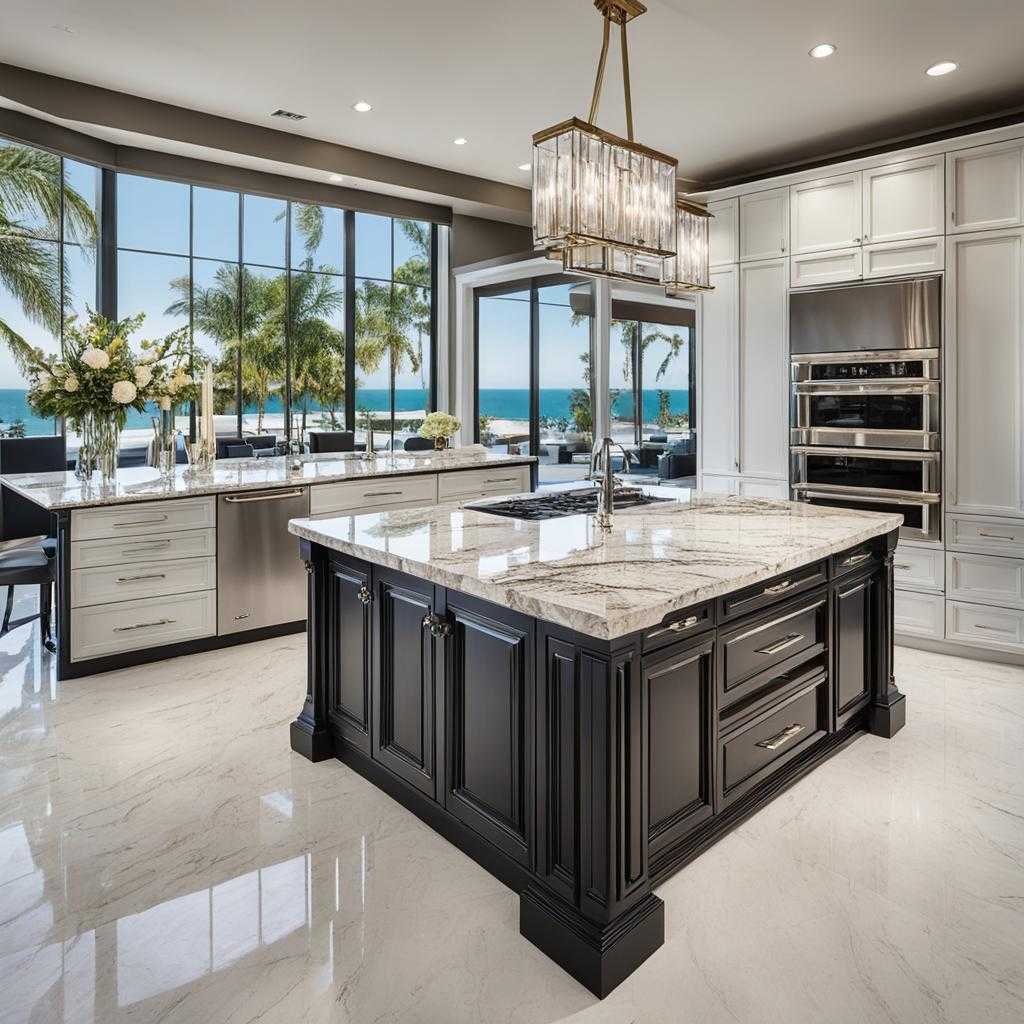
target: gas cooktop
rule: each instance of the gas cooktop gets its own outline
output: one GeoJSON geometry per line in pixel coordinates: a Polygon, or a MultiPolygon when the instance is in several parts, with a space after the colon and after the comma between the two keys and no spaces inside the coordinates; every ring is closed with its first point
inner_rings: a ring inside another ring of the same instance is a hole
{"type": "MultiPolygon", "coordinates": [[[[469,506],[478,511],[514,518],[537,521],[580,514],[596,514],[598,507],[598,493],[595,488],[557,492],[469,506]]],[[[619,510],[674,500],[670,498],[652,496],[634,488],[620,488],[615,494],[614,509],[619,510]]]]}

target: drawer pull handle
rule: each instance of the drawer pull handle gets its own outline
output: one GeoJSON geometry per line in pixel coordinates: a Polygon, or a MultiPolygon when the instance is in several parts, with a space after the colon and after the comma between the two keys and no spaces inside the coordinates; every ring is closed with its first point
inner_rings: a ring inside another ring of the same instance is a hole
{"type": "Polygon", "coordinates": [[[998,627],[981,623],[976,623],[975,628],[981,630],[1011,635],[1016,633],[1016,630],[1003,627],[998,627]]]}
{"type": "Polygon", "coordinates": [[[795,723],[788,726],[776,735],[765,740],[759,741],[756,745],[767,750],[772,751],[777,749],[804,730],[805,725],[795,723]]]}
{"type": "Polygon", "coordinates": [[[776,594],[781,593],[789,589],[793,586],[793,580],[786,580],[773,586],[767,587],[763,590],[763,594],[776,594]]]}
{"type": "Polygon", "coordinates": [[[140,553],[162,549],[173,542],[169,539],[152,541],[139,546],[126,547],[122,549],[122,553],[140,553]]]}
{"type": "Polygon", "coordinates": [[[166,618],[163,619],[133,624],[128,626],[114,627],[113,632],[124,632],[170,624],[172,624],[177,620],[166,618]]]}
{"type": "Polygon", "coordinates": [[[399,496],[405,493],[401,490],[384,490],[380,491],[372,491],[364,492],[364,497],[391,496],[399,496]]]}
{"type": "Polygon", "coordinates": [[[493,483],[510,483],[515,482],[519,479],[516,477],[503,477],[501,478],[485,478],[484,483],[488,484],[493,483]]]}
{"type": "Polygon", "coordinates": [[[140,519],[113,523],[114,528],[140,525],[154,525],[168,520],[167,514],[161,514],[155,518],[140,519]]]}
{"type": "Polygon", "coordinates": [[[772,655],[780,652],[794,645],[805,637],[801,632],[796,634],[790,634],[775,643],[763,648],[754,650],[756,654],[772,655]]]}
{"type": "Polygon", "coordinates": [[[843,566],[851,566],[856,565],[871,558],[872,557],[870,553],[864,553],[856,555],[850,556],[843,560],[841,564],[843,566]]]}
{"type": "Polygon", "coordinates": [[[896,563],[894,566],[895,569],[903,571],[912,571],[912,565],[907,563],[896,563]]]}
{"type": "Polygon", "coordinates": [[[357,592],[357,598],[364,606],[370,604],[372,600],[372,592],[364,583],[357,592]]]}
{"type": "Polygon", "coordinates": [[[992,533],[982,530],[978,530],[978,536],[990,539],[997,539],[1009,541],[1013,541],[1016,539],[1014,535],[1007,536],[1002,534],[992,533]]]}
{"type": "Polygon", "coordinates": [[[302,496],[304,492],[302,488],[282,493],[266,494],[246,497],[230,496],[225,496],[225,501],[229,503],[246,503],[268,501],[282,500],[302,496]]]}
{"type": "Polygon", "coordinates": [[[678,632],[690,628],[699,622],[699,616],[692,615],[671,624],[667,628],[674,632],[678,632]]]}
{"type": "Polygon", "coordinates": [[[120,584],[162,579],[166,579],[166,574],[162,573],[154,574],[143,574],[131,576],[117,577],[117,583],[120,584]]]}

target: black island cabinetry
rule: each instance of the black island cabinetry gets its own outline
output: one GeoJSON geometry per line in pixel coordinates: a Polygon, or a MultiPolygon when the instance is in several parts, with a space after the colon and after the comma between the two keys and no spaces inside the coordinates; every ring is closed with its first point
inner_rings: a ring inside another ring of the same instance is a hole
{"type": "Polygon", "coordinates": [[[293,749],[314,761],[336,756],[390,794],[521,895],[520,931],[599,997],[608,994],[664,941],[664,906],[651,889],[864,730],[889,738],[904,724],[905,704],[892,675],[893,532],[778,577],[681,611],[654,627],[608,642],[302,540],[309,576],[308,697],[291,731],[293,749]]]}

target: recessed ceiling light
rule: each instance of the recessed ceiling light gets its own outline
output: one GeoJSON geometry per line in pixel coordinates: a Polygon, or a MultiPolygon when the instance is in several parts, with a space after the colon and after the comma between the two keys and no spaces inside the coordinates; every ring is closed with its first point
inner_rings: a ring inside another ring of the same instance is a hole
{"type": "Polygon", "coordinates": [[[329,176],[329,180],[336,183],[344,181],[344,175],[337,173],[331,173],[329,176]]]}
{"type": "Polygon", "coordinates": [[[532,169],[532,164],[528,163],[524,163],[517,166],[520,171],[528,171],[532,169]]]}
{"type": "Polygon", "coordinates": [[[70,26],[65,24],[57,24],[52,26],[53,29],[69,35],[77,35],[77,30],[70,26]]]}
{"type": "Polygon", "coordinates": [[[824,42],[816,45],[809,50],[809,56],[816,59],[821,59],[826,58],[832,55],[836,52],[837,47],[831,43],[824,42]]]}
{"type": "Polygon", "coordinates": [[[306,119],[306,115],[287,110],[282,108],[279,108],[272,112],[270,116],[272,116],[294,121],[299,121],[306,119]]]}
{"type": "Polygon", "coordinates": [[[453,140],[453,144],[460,146],[467,144],[467,139],[463,137],[458,137],[453,140]]]}
{"type": "Polygon", "coordinates": [[[926,69],[926,75],[933,77],[940,77],[955,71],[958,69],[958,64],[954,61],[939,61],[926,69]]]}
{"type": "Polygon", "coordinates": [[[364,100],[356,101],[352,106],[352,109],[358,112],[363,113],[373,110],[372,105],[364,100]]]}

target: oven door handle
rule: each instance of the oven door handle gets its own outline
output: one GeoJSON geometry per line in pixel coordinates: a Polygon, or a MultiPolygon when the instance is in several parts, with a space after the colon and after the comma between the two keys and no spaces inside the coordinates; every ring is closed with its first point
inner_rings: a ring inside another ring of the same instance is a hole
{"type": "Polygon", "coordinates": [[[851,396],[866,395],[894,395],[933,396],[938,394],[939,382],[918,378],[902,380],[882,379],[868,382],[806,381],[796,382],[793,386],[795,394],[851,396]]]}
{"type": "Polygon", "coordinates": [[[790,452],[797,455],[832,456],[854,459],[859,458],[879,458],[896,460],[935,463],[941,460],[941,451],[922,451],[902,449],[890,449],[859,447],[845,447],[806,445],[791,445],[790,452]]]}
{"type": "Polygon", "coordinates": [[[849,486],[825,484],[796,483],[792,485],[794,491],[810,496],[829,498],[846,496],[852,498],[857,498],[889,504],[922,504],[935,505],[941,503],[941,495],[933,492],[918,492],[879,488],[864,488],[849,486]]]}

